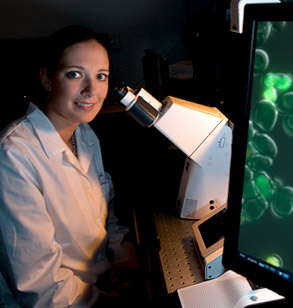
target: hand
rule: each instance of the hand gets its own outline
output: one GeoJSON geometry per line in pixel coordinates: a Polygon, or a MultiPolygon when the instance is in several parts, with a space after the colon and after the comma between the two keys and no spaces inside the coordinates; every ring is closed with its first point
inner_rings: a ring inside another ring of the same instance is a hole
{"type": "Polygon", "coordinates": [[[117,246],[115,252],[113,255],[110,261],[113,267],[116,274],[120,274],[122,272],[128,272],[132,271],[137,270],[139,266],[135,247],[132,242],[123,242],[118,248],[117,246]]]}

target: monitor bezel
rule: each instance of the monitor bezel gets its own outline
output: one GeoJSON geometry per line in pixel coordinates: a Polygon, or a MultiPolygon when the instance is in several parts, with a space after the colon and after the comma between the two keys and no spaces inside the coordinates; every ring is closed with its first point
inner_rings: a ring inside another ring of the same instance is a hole
{"type": "Polygon", "coordinates": [[[238,71],[239,79],[244,85],[238,93],[232,95],[233,99],[237,99],[237,103],[239,102],[237,109],[238,116],[234,124],[232,156],[230,178],[226,230],[225,235],[223,259],[223,265],[227,268],[232,270],[244,276],[259,286],[268,288],[291,300],[293,299],[293,282],[282,278],[257,266],[250,262],[239,257],[238,250],[238,242],[242,196],[242,190],[244,174],[249,115],[253,72],[254,46],[256,38],[255,27],[258,21],[293,21],[293,3],[282,3],[280,4],[262,4],[246,5],[244,13],[244,26],[243,34],[238,34],[241,38],[241,53],[240,50],[238,61],[242,61],[238,71]]]}

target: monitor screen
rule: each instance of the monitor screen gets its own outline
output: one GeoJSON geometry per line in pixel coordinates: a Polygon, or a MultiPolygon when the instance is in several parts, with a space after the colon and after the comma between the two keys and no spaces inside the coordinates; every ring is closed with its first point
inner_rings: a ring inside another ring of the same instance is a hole
{"type": "Polygon", "coordinates": [[[293,297],[293,161],[291,157],[293,150],[293,3],[275,4],[247,5],[244,14],[244,27],[243,36],[242,54],[243,58],[238,60],[246,64],[238,72],[245,81],[245,85],[235,96],[238,105],[238,115],[234,130],[230,183],[223,261],[225,267],[232,269],[262,287],[267,287],[288,298],[293,297]]]}

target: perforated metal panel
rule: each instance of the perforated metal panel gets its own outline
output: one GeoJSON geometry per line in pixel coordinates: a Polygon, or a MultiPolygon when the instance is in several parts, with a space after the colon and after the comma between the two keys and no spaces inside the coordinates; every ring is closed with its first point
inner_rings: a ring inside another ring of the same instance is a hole
{"type": "Polygon", "coordinates": [[[166,284],[167,292],[172,293],[178,289],[204,281],[204,274],[193,243],[193,233],[191,227],[194,221],[186,220],[181,219],[178,217],[163,213],[154,213],[157,232],[160,242],[160,246],[161,248],[159,252],[162,268],[166,284]]]}

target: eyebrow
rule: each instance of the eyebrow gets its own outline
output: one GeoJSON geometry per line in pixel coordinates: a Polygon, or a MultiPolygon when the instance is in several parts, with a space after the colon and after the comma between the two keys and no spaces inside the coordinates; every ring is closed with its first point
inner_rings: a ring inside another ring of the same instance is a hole
{"type": "MultiPolygon", "coordinates": [[[[65,68],[64,69],[76,68],[77,69],[84,70],[84,67],[83,66],[73,65],[67,65],[63,67],[65,68]]],[[[108,69],[102,68],[97,71],[102,72],[104,71],[105,72],[110,72],[110,70],[108,69]]]]}

